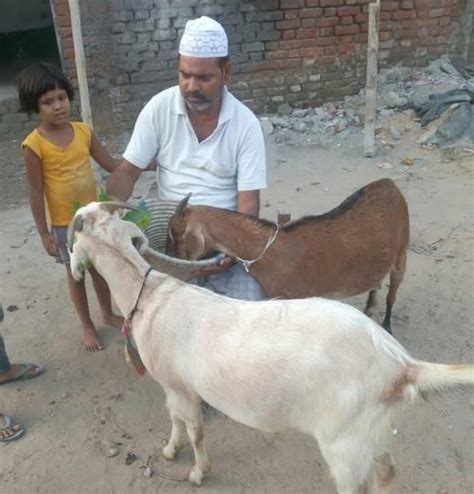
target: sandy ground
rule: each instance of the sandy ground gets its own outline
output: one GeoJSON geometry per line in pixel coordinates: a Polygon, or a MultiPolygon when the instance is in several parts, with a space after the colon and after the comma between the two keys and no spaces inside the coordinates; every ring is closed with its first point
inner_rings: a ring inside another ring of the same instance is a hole
{"type": "MultiPolygon", "coordinates": [[[[46,365],[45,375],[35,380],[0,387],[0,410],[13,416],[29,429],[22,440],[0,447],[0,492],[5,493],[188,493],[196,491],[184,480],[192,462],[191,448],[185,448],[176,464],[167,462],[158,455],[171,427],[161,388],[147,376],[138,380],[125,364],[119,331],[109,328],[99,329],[107,350],[93,355],[81,350],[79,325],[68,297],[64,271],[43,253],[25,197],[24,179],[17,142],[2,142],[0,204],[0,299],[7,310],[2,330],[13,361],[33,361],[46,365]],[[119,454],[111,459],[106,456],[108,441],[119,443],[119,454]],[[151,479],[144,476],[142,467],[147,461],[153,472],[151,479]],[[128,453],[134,453],[138,459],[128,466],[125,460],[128,453]]],[[[423,149],[412,142],[416,130],[407,132],[393,149],[380,149],[376,159],[362,159],[362,139],[360,133],[325,149],[300,136],[282,146],[269,139],[269,189],[263,193],[262,216],[274,220],[278,211],[291,212],[292,216],[321,213],[337,205],[351,192],[376,178],[393,177],[407,198],[411,215],[412,233],[407,274],[394,309],[394,336],[418,358],[440,362],[466,363],[474,361],[473,340],[473,238],[474,189],[472,156],[423,149]],[[405,157],[416,158],[411,167],[400,164],[405,157]]],[[[212,412],[206,419],[205,432],[213,469],[199,493],[334,493],[334,488],[322,458],[312,438],[292,434],[274,435],[252,430],[212,412]]],[[[393,493],[457,494],[474,492],[473,393],[468,391],[437,398],[408,410],[397,422],[393,451],[399,467],[393,493]]],[[[347,301],[362,308],[365,296],[347,301]]]]}

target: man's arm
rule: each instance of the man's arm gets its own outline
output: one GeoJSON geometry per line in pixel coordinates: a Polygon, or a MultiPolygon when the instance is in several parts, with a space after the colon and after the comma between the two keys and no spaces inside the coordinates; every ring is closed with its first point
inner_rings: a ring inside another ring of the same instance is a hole
{"type": "Polygon", "coordinates": [[[127,201],[130,197],[133,191],[134,186],[140,175],[142,170],[124,159],[114,170],[109,177],[107,184],[107,192],[111,198],[122,201],[127,201]]]}
{"type": "Polygon", "coordinates": [[[242,213],[257,217],[259,216],[260,200],[260,190],[251,190],[249,191],[239,191],[237,199],[237,210],[242,213]]]}

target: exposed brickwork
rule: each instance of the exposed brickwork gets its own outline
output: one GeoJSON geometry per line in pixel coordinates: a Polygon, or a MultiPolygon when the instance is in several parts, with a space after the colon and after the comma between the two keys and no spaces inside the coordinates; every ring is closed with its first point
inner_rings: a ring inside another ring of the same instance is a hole
{"type": "MultiPolygon", "coordinates": [[[[223,24],[228,34],[234,75],[231,86],[233,93],[258,112],[274,112],[283,101],[299,108],[314,105],[358,91],[364,82],[368,21],[368,0],[218,0],[211,2],[204,0],[96,0],[90,3],[83,0],[80,3],[85,50],[95,124],[102,132],[122,127],[130,129],[141,107],[156,92],[176,83],[176,59],[178,42],[187,20],[202,15],[212,16],[223,24]]],[[[400,62],[407,64],[421,64],[449,51],[462,14],[466,7],[465,0],[381,0],[379,59],[382,65],[400,62]]],[[[72,34],[67,0],[51,0],[64,66],[71,79],[76,80],[72,34]]]]}

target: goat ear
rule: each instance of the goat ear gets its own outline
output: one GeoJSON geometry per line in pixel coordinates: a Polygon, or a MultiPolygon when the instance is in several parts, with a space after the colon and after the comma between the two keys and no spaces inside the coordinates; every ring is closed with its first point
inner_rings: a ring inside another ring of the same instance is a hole
{"type": "Polygon", "coordinates": [[[83,229],[83,217],[79,214],[77,215],[76,215],[73,222],[69,224],[67,231],[67,243],[68,247],[71,252],[73,251],[73,247],[74,237],[75,232],[81,232],[83,229]]]}
{"type": "Polygon", "coordinates": [[[185,231],[183,235],[184,246],[185,248],[186,259],[191,260],[196,260],[205,254],[205,239],[203,234],[201,230],[195,227],[191,229],[188,227],[185,231]]]}
{"type": "Polygon", "coordinates": [[[192,193],[188,193],[180,202],[177,207],[175,213],[176,216],[183,216],[184,214],[184,212],[189,200],[192,195],[192,193]]]}

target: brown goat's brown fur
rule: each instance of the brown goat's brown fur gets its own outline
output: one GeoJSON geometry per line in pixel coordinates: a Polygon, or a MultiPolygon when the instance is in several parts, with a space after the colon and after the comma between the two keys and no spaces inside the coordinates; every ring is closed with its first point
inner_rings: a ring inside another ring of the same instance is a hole
{"type": "MultiPolygon", "coordinates": [[[[322,215],[305,217],[283,225],[274,242],[260,259],[250,267],[250,272],[258,280],[269,297],[292,298],[303,298],[313,296],[341,299],[365,292],[370,292],[365,312],[370,314],[375,304],[376,294],[385,276],[390,275],[390,285],[387,297],[387,309],[383,326],[390,331],[391,309],[404,274],[409,237],[409,221],[407,203],[392,179],[383,179],[369,184],[348,197],[340,206],[322,215]]],[[[275,225],[270,222],[227,210],[205,206],[195,206],[185,207],[181,205],[169,223],[170,235],[168,253],[180,258],[195,259],[217,250],[244,259],[255,259],[263,252],[268,240],[275,232],[275,225]]]]}

